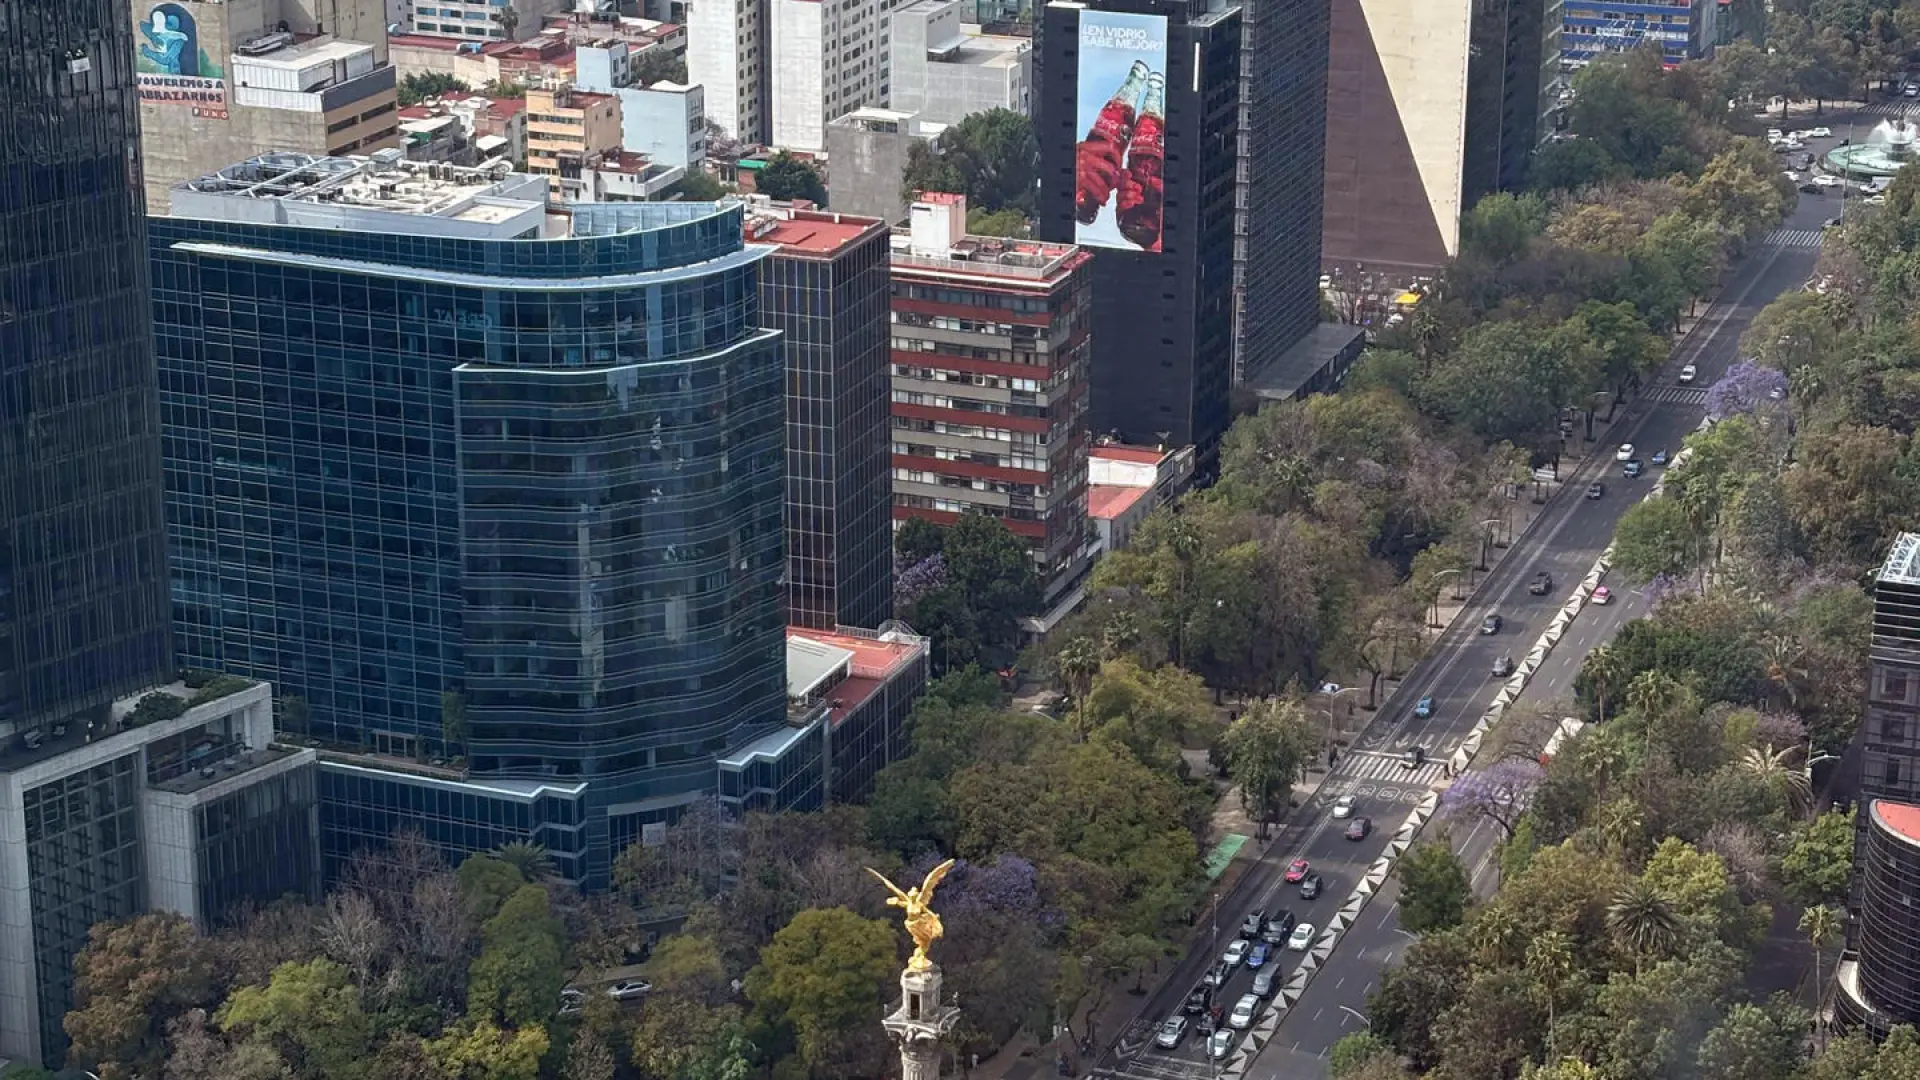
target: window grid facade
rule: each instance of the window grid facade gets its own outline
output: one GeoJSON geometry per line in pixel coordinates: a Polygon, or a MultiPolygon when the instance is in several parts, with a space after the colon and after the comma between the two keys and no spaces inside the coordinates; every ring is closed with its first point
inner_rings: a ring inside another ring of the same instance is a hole
{"type": "MultiPolygon", "coordinates": [[[[963,261],[918,253],[901,253],[892,264],[892,473],[895,520],[920,518],[947,525],[969,510],[998,517],[1032,549],[1049,602],[1072,585],[1084,570],[1087,530],[1088,376],[1093,314],[1091,256],[1068,245],[1049,245],[1018,257],[1047,259],[1048,272],[1024,277],[1008,273],[979,251],[963,261]]],[[[970,248],[988,243],[982,238],[969,238],[970,248]]]]}
{"type": "MultiPolygon", "coordinates": [[[[598,807],[694,797],[713,788],[715,755],[784,715],[781,503],[784,411],[778,333],[760,329],[757,253],[743,250],[741,210],[694,204],[623,204],[580,208],[569,239],[491,240],[169,218],[152,223],[178,623],[184,663],[269,679],[306,703],[313,734],[337,745],[467,759],[474,777],[592,780],[598,807]],[[464,695],[464,739],[446,740],[441,705],[450,691],[464,695]]],[[[597,815],[589,842],[604,869],[606,821],[597,815]]]]}
{"type": "MultiPolygon", "coordinates": [[[[791,625],[830,630],[837,626],[876,627],[892,617],[890,479],[888,463],[888,231],[879,221],[849,227],[854,237],[828,252],[783,246],[761,266],[761,324],[782,334],[786,371],[786,587],[791,625]]],[[[803,231],[814,217],[847,221],[846,216],[784,211],[783,224],[770,238],[776,243],[788,227],[803,231]]]]}
{"type": "Polygon", "coordinates": [[[119,696],[169,680],[172,671],[158,455],[158,413],[146,299],[148,278],[132,28],[125,5],[99,0],[46,3],[0,0],[0,234],[0,568],[0,714],[26,727],[99,711],[119,696]]]}

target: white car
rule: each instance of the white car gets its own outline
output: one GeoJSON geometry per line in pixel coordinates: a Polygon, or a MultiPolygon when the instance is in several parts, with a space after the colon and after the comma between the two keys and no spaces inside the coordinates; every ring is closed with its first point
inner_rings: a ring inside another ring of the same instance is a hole
{"type": "Polygon", "coordinates": [[[651,992],[653,988],[650,982],[639,980],[625,980],[614,984],[608,988],[607,992],[609,996],[616,1000],[623,1001],[640,998],[651,992]]]}
{"type": "Polygon", "coordinates": [[[1697,377],[1697,367],[1693,364],[1687,364],[1682,367],[1679,372],[1677,381],[1683,385],[1692,384],[1697,377]]]}
{"type": "Polygon", "coordinates": [[[1305,952],[1311,945],[1315,936],[1315,927],[1310,923],[1303,922],[1296,926],[1287,943],[1287,948],[1292,951],[1305,952]]]}
{"type": "Polygon", "coordinates": [[[1783,131],[1777,128],[1769,128],[1764,135],[1768,142],[1778,142],[1786,137],[1783,131]]]}
{"type": "Polygon", "coordinates": [[[1186,1031],[1187,1021],[1184,1017],[1175,1015],[1168,1018],[1156,1033],[1156,1045],[1163,1049],[1173,1050],[1178,1047],[1186,1031]]]}
{"type": "Polygon", "coordinates": [[[1635,451],[1635,446],[1631,443],[1622,443],[1616,452],[1616,461],[1621,462],[1625,462],[1630,460],[1634,457],[1635,451]]]}
{"type": "Polygon", "coordinates": [[[1884,194],[1875,194],[1866,197],[1862,200],[1865,204],[1872,205],[1883,205],[1886,199],[1884,194]]]}
{"type": "Polygon", "coordinates": [[[1233,1032],[1229,1029],[1224,1027],[1217,1030],[1208,1038],[1207,1045],[1208,1055],[1215,1060],[1222,1059],[1228,1056],[1232,1049],[1234,1039],[1233,1032]]]}
{"type": "Polygon", "coordinates": [[[1230,968],[1238,967],[1243,963],[1250,948],[1250,943],[1243,939],[1236,939],[1226,949],[1221,958],[1221,962],[1230,968]]]}
{"type": "Polygon", "coordinates": [[[1829,188],[1843,185],[1843,181],[1839,178],[1828,174],[1820,174],[1813,177],[1812,182],[1815,186],[1823,188],[1829,188]]]}
{"type": "Polygon", "coordinates": [[[1351,817],[1357,804],[1357,797],[1351,793],[1339,797],[1333,805],[1331,816],[1336,819],[1345,819],[1351,817]]]}
{"type": "Polygon", "coordinates": [[[1819,138],[1831,137],[1832,131],[1829,127],[1823,126],[1818,126],[1807,130],[1803,133],[1804,137],[1819,138]]]}
{"type": "Polygon", "coordinates": [[[1261,1003],[1261,999],[1252,994],[1245,994],[1238,1000],[1229,1015],[1227,1023],[1231,1028],[1243,1030],[1249,1027],[1258,1011],[1261,1003]]]}

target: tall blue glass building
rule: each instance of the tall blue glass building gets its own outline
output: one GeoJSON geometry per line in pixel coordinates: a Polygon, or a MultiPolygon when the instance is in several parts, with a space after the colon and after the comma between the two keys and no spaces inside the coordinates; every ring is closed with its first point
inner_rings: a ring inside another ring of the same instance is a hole
{"type": "Polygon", "coordinates": [[[783,381],[778,332],[760,329],[757,264],[770,249],[745,245],[735,204],[605,204],[549,214],[541,177],[406,162],[386,152],[371,159],[265,155],[175,189],[171,216],[150,222],[177,648],[181,663],[271,679],[315,740],[337,751],[321,774],[328,862],[411,824],[453,849],[477,850],[520,835],[546,843],[568,878],[593,882],[615,852],[714,786],[717,760],[786,720],[782,591],[783,381]]]}

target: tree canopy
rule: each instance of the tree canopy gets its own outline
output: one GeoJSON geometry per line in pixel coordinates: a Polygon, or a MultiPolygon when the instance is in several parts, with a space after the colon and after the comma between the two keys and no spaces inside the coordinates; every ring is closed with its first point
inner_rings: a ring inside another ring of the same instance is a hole
{"type": "Polygon", "coordinates": [[[1033,213],[1039,158],[1039,146],[1030,117],[1007,109],[997,108],[967,115],[930,141],[913,145],[902,181],[903,196],[910,199],[923,190],[966,195],[970,210],[996,214],[1012,211],[1026,218],[1033,213]]]}

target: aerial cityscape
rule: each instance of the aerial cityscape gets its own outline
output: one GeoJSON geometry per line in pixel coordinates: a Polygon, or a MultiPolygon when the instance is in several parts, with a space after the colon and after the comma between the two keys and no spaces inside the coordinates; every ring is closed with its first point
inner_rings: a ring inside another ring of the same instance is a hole
{"type": "Polygon", "coordinates": [[[0,1080],[1899,1080],[1920,1075],[1920,173],[1919,0],[0,0],[0,1080]]]}

